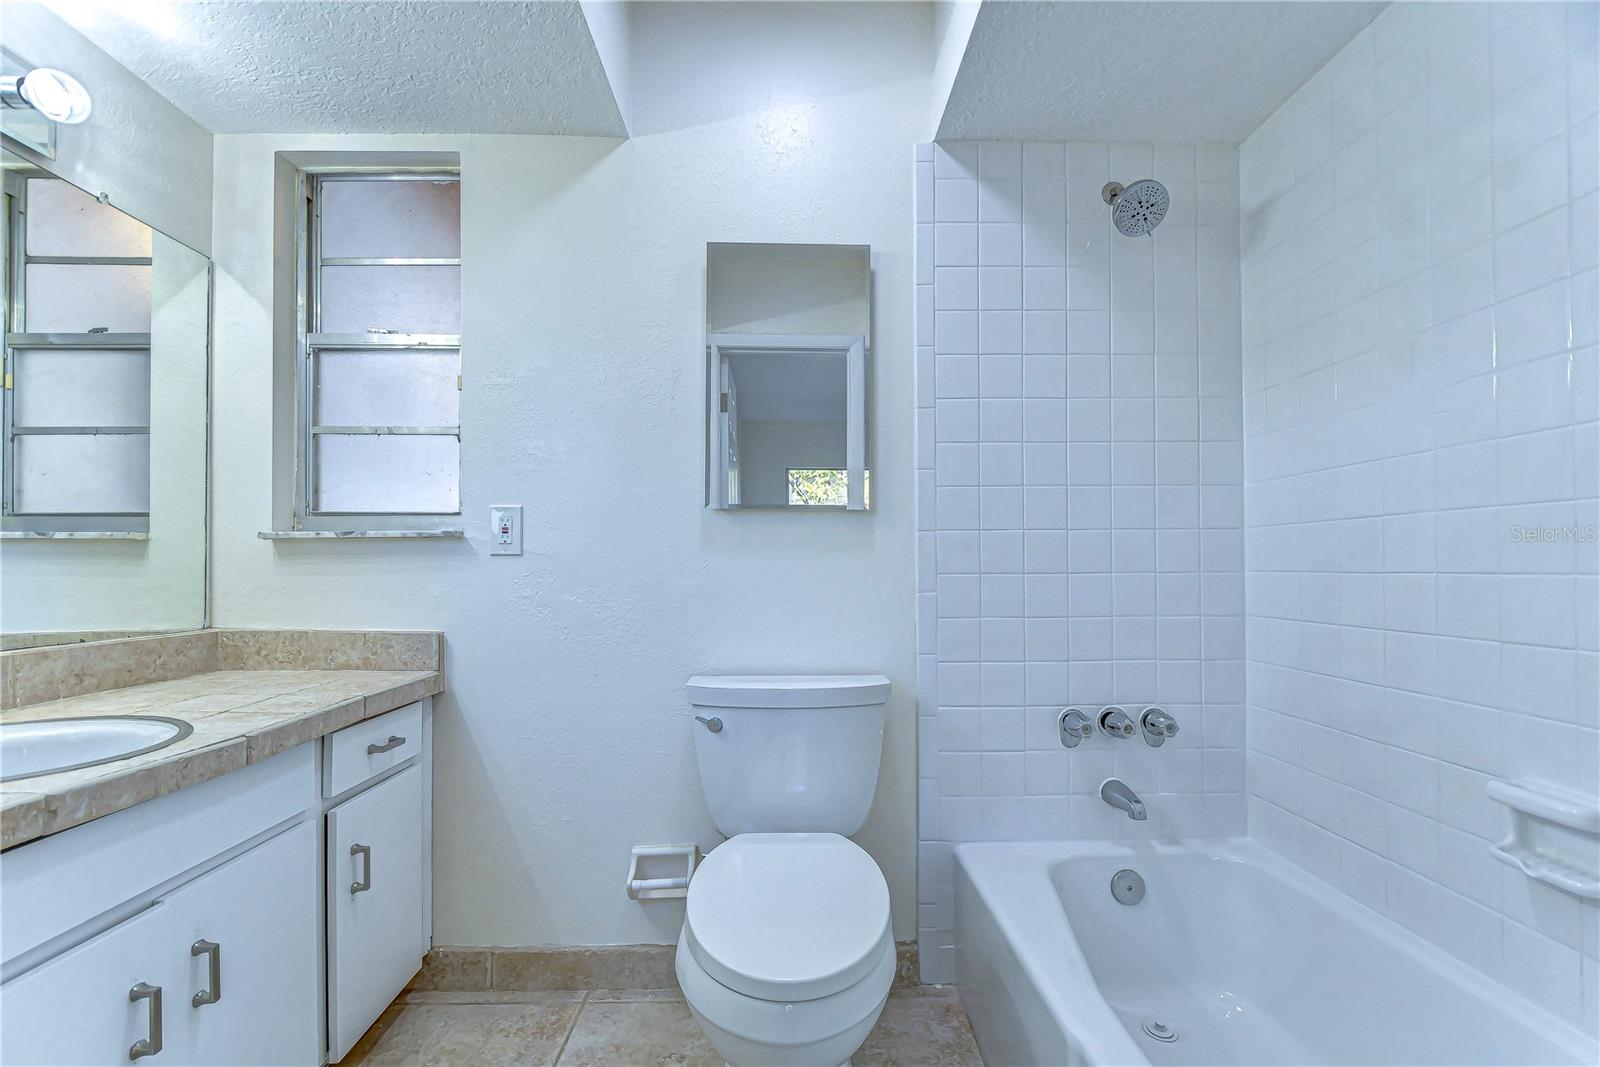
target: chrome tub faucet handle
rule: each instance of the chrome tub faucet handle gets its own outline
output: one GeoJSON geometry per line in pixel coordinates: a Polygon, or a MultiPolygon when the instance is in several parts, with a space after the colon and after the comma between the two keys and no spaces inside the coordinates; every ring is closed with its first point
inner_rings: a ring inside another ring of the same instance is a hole
{"type": "Polygon", "coordinates": [[[1135,728],[1133,721],[1121,707],[1109,706],[1102,709],[1098,717],[1098,724],[1101,731],[1108,736],[1119,739],[1132,736],[1135,728]]]}
{"type": "Polygon", "coordinates": [[[1152,706],[1145,709],[1140,718],[1140,725],[1145,743],[1152,747],[1160,747],[1168,738],[1172,737],[1178,732],[1179,728],[1175,720],[1161,708],[1152,706]]]}

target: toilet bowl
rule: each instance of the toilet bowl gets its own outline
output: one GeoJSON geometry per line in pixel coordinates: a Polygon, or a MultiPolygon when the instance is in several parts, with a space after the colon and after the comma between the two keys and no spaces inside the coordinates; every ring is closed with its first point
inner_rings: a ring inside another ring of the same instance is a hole
{"type": "Polygon", "coordinates": [[[747,833],[734,837],[711,852],[692,878],[676,959],[677,976],[688,1005],[717,1052],[732,1066],[831,1067],[846,1062],[875,1026],[893,981],[895,962],[887,885],[871,856],[845,838],[833,833],[747,833]]]}

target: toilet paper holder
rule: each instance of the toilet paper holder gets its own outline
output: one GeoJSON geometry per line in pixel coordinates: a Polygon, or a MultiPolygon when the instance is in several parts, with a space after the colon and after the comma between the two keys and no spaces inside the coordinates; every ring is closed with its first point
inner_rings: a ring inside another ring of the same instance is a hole
{"type": "Polygon", "coordinates": [[[701,857],[697,844],[633,846],[626,887],[629,898],[636,901],[681,898],[686,897],[689,883],[701,857]]]}

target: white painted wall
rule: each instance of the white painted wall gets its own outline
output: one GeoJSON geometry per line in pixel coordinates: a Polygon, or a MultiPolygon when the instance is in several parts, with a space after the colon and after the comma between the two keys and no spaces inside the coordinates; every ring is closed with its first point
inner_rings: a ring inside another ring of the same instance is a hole
{"type": "Polygon", "coordinates": [[[918,402],[919,940],[924,981],[954,981],[953,847],[965,841],[1223,835],[1244,830],[1242,569],[1237,202],[1237,154],[1231,145],[951,142],[923,147],[917,166],[918,402]],[[1066,705],[1140,707],[1161,703],[1180,723],[1180,734],[1159,749],[1097,735],[1070,752],[1060,745],[1055,718],[1066,705]],[[1154,175],[1172,194],[1171,210],[1151,239],[1118,236],[1099,192],[1107,181],[1154,175]],[[1133,823],[1100,801],[1095,790],[1115,772],[1149,803],[1149,821],[1133,823]]]}
{"type": "Polygon", "coordinates": [[[1594,795],[1600,788],[1600,504],[1600,372],[1598,368],[1600,148],[1600,8],[1593,4],[1393,4],[1244,142],[1239,162],[1243,208],[1250,832],[1365,903],[1591,1033],[1600,1032],[1600,908],[1533,881],[1489,855],[1509,823],[1484,790],[1492,777],[1531,778],[1594,795]]]}
{"type": "Polygon", "coordinates": [[[623,0],[580,0],[580,7],[625,129],[630,129],[629,120],[632,95],[630,80],[631,22],[628,3],[623,0]]]}
{"type": "Polygon", "coordinates": [[[59,176],[96,195],[106,192],[112,204],[204,254],[210,252],[212,213],[212,135],[40,3],[11,1],[4,7],[4,46],[29,63],[60,68],[83,82],[93,98],[93,113],[83,125],[58,127],[57,156],[49,168],[59,176]]]}
{"type": "Polygon", "coordinates": [[[935,6],[935,37],[936,53],[932,76],[932,110],[929,136],[936,135],[944,114],[982,6],[982,0],[940,0],[935,6]]]}
{"type": "Polygon", "coordinates": [[[912,341],[911,150],[926,120],[932,20],[920,5],[646,5],[633,22],[633,140],[504,136],[422,137],[223,136],[216,139],[215,605],[220,625],[438,627],[448,634],[447,692],[436,702],[435,935],[439,944],[630,943],[675,940],[682,907],[628,902],[621,887],[633,843],[718,840],[700,794],[681,682],[697,671],[883,671],[895,682],[878,800],[860,839],[890,881],[896,936],[910,937],[914,926],[914,710],[912,480],[912,341]],[[274,152],[332,148],[460,151],[463,183],[463,542],[261,542],[271,514],[272,214],[274,152]],[[704,418],[703,277],[707,241],[850,242],[873,246],[876,308],[874,512],[870,515],[710,512],[703,507],[704,418]],[[492,502],[527,505],[526,555],[488,559],[486,511],[492,502]]]}
{"type": "Polygon", "coordinates": [[[149,540],[0,540],[0,627],[7,633],[184,629],[205,622],[207,377],[209,294],[208,259],[158,231],[152,235],[150,507],[149,540]]]}

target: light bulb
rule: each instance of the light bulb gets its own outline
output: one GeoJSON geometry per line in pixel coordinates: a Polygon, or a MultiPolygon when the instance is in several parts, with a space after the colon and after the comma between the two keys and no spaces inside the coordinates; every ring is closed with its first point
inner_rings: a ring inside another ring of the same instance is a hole
{"type": "Polygon", "coordinates": [[[32,107],[50,121],[65,124],[78,124],[87,119],[92,109],[92,101],[88,92],[76,79],[61,71],[50,68],[36,68],[19,77],[0,79],[0,94],[6,105],[14,107],[25,106],[32,107]]]}

